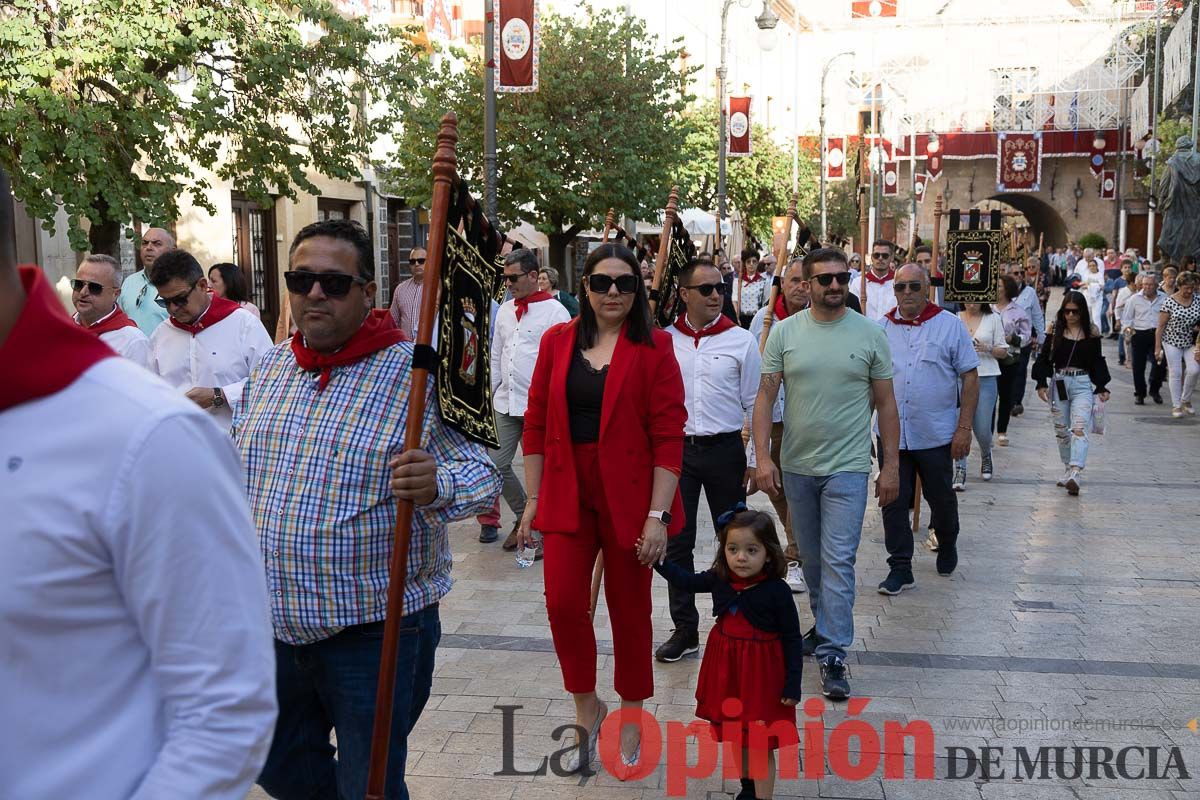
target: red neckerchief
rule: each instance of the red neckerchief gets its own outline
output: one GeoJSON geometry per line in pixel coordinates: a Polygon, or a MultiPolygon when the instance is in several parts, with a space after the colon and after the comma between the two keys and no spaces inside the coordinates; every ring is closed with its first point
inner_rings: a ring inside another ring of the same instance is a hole
{"type": "Polygon", "coordinates": [[[895,274],[895,270],[889,270],[883,277],[878,277],[872,269],[868,268],[865,273],[868,282],[883,285],[890,281],[894,280],[895,274]]]}
{"type": "Polygon", "coordinates": [[[182,323],[176,320],[173,315],[169,315],[169,320],[174,327],[188,332],[193,336],[206,329],[212,327],[233,313],[241,307],[235,302],[210,293],[210,303],[208,308],[195,323],[188,324],[182,323]]]}
{"type": "Polygon", "coordinates": [[[383,349],[407,339],[403,331],[396,327],[394,320],[387,309],[373,309],[362,324],[341,349],[330,355],[319,354],[305,344],[302,333],[298,330],[292,337],[291,348],[299,366],[306,371],[319,371],[318,392],[324,389],[329,382],[333,368],[355,363],[383,349]]]}
{"type": "Polygon", "coordinates": [[[59,392],[69,386],[85,371],[102,359],[116,356],[115,352],[96,337],[83,329],[68,317],[58,296],[38,267],[20,265],[18,272],[26,297],[18,319],[0,349],[0,374],[5,377],[0,383],[0,411],[59,392]]]}
{"type": "Polygon", "coordinates": [[[754,283],[760,280],[764,277],[765,273],[756,271],[752,277],[747,277],[743,272],[742,278],[743,283],[754,283]]]}
{"type": "Polygon", "coordinates": [[[898,306],[889,311],[885,316],[894,323],[899,325],[914,326],[919,326],[930,319],[937,315],[942,309],[936,304],[929,302],[917,317],[911,320],[900,317],[898,306]]]}
{"type": "Polygon", "coordinates": [[[774,310],[774,318],[777,320],[782,320],[787,318],[792,313],[787,310],[787,307],[782,292],[776,299],[774,310]]]}
{"type": "Polygon", "coordinates": [[[517,322],[521,320],[531,304],[543,301],[552,300],[552,295],[543,291],[539,291],[522,298],[514,298],[517,322]]]}
{"type": "Polygon", "coordinates": [[[685,313],[679,316],[674,323],[674,327],[681,332],[693,338],[695,348],[699,347],[701,339],[708,336],[714,336],[737,326],[725,315],[721,314],[711,323],[699,331],[694,330],[688,322],[685,313]]]}
{"type": "Polygon", "coordinates": [[[743,579],[731,577],[729,582],[731,587],[736,591],[740,592],[767,579],[768,574],[764,571],[748,579],[743,579]]]}
{"type": "Polygon", "coordinates": [[[88,332],[96,336],[119,330],[125,327],[137,327],[136,323],[130,319],[118,305],[114,305],[113,311],[95,323],[89,326],[85,325],[76,313],[75,321],[88,332]]]}

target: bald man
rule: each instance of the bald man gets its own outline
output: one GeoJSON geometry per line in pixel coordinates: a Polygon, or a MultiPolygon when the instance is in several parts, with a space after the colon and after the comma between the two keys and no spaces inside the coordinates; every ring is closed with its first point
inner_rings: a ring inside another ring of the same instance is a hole
{"type": "Polygon", "coordinates": [[[148,278],[148,270],[162,253],[175,249],[176,245],[173,236],[167,231],[161,228],[150,228],[143,234],[139,255],[141,269],[125,279],[121,286],[118,302],[121,308],[135,323],[146,336],[150,336],[154,331],[168,316],[166,308],[158,303],[159,294],[148,278]]]}

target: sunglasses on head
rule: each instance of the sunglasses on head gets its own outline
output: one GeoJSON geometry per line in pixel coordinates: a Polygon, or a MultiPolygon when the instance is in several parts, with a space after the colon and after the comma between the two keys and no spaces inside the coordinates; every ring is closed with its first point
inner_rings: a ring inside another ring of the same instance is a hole
{"type": "Polygon", "coordinates": [[[86,286],[90,294],[97,295],[101,293],[108,287],[96,282],[75,279],[71,282],[74,292],[82,292],[83,288],[86,286]]]}
{"type": "Polygon", "coordinates": [[[188,298],[197,286],[197,283],[193,283],[187,291],[173,297],[165,297],[159,296],[154,300],[159,306],[164,308],[179,307],[186,305],[188,298]]]}
{"type": "Polygon", "coordinates": [[[894,290],[896,293],[911,292],[919,292],[923,289],[923,285],[922,281],[909,281],[905,282],[894,282],[894,290]]]}
{"type": "Polygon", "coordinates": [[[715,291],[719,297],[725,294],[727,287],[722,281],[717,283],[699,284],[696,285],[681,287],[699,292],[702,297],[710,297],[715,291]]]}
{"type": "Polygon", "coordinates": [[[593,273],[587,277],[587,286],[590,291],[597,294],[607,294],[615,283],[619,294],[634,294],[637,290],[637,285],[642,282],[640,277],[629,274],[622,275],[615,278],[601,273],[593,273]]]}
{"type": "Polygon", "coordinates": [[[813,276],[813,280],[824,287],[828,287],[836,280],[839,285],[848,285],[851,276],[848,271],[833,273],[824,273],[813,276]]]}
{"type": "Polygon", "coordinates": [[[320,284],[322,291],[327,297],[336,298],[346,296],[354,284],[364,285],[368,282],[361,277],[344,273],[317,273],[306,271],[286,271],[284,275],[286,285],[289,292],[302,295],[309,295],[314,284],[320,284]]]}

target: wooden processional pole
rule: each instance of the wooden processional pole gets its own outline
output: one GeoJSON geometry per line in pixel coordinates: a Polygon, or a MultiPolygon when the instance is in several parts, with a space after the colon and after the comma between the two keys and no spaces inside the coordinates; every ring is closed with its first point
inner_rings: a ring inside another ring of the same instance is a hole
{"type": "Polygon", "coordinates": [[[759,345],[760,355],[764,350],[774,319],[775,304],[781,293],[781,285],[782,277],[786,270],[789,257],[788,243],[790,239],[793,223],[799,223],[797,211],[798,193],[794,193],[791,199],[786,213],[787,219],[786,227],[781,235],[781,241],[777,242],[775,250],[776,267],[763,322],[763,330],[760,336],[759,345]]]}
{"type": "MultiPolygon", "coordinates": [[[[416,355],[411,372],[410,397],[405,433],[404,451],[418,449],[421,443],[427,386],[430,373],[432,359],[419,357],[428,352],[437,315],[442,265],[446,249],[447,226],[452,184],[456,177],[457,117],[452,111],[442,117],[433,165],[433,181],[427,261],[416,344],[416,355]]],[[[366,800],[384,800],[393,711],[398,644],[414,507],[410,500],[398,500],[388,590],[387,610],[379,671],[366,796],[366,800]]]]}
{"type": "Polygon", "coordinates": [[[655,318],[659,302],[658,294],[670,249],[670,243],[672,231],[678,212],[678,202],[679,186],[672,186],[664,213],[664,221],[652,284],[649,303],[652,319],[655,318]]]}

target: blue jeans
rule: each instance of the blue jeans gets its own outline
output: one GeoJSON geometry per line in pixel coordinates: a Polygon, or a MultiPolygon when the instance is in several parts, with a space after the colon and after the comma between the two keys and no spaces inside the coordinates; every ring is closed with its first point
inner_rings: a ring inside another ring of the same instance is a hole
{"type": "MultiPolygon", "coordinates": [[[[284,800],[360,800],[365,797],[384,622],[349,627],[328,639],[305,645],[290,645],[276,640],[278,716],[273,742],[258,782],[270,796],[284,800]],[[336,731],[337,748],[330,743],[330,730],[336,731]]],[[[404,782],[408,738],[430,695],[436,648],[441,634],[437,603],[401,619],[385,797],[389,800],[408,800],[409,794],[404,782]]]]}
{"type": "Polygon", "coordinates": [[[867,499],[868,473],[843,472],[817,477],[783,472],[783,487],[809,593],[809,598],[819,642],[815,654],[818,662],[835,655],[843,660],[854,637],[853,609],[855,598],[855,565],[867,499]]]}
{"type": "Polygon", "coordinates": [[[1085,375],[1055,376],[1050,388],[1055,432],[1061,460],[1065,466],[1083,469],[1086,464],[1094,399],[1093,387],[1089,376],[1085,375]],[[1059,380],[1066,381],[1067,401],[1059,400],[1055,383],[1059,380]]]}
{"type": "MultiPolygon", "coordinates": [[[[973,432],[980,449],[981,457],[990,454],[992,447],[992,426],[998,398],[998,387],[997,376],[979,376],[979,397],[972,423],[973,432]]],[[[965,468],[968,459],[964,458],[955,462],[955,466],[965,468]]]]}

